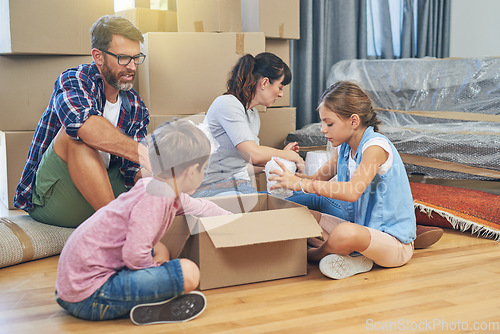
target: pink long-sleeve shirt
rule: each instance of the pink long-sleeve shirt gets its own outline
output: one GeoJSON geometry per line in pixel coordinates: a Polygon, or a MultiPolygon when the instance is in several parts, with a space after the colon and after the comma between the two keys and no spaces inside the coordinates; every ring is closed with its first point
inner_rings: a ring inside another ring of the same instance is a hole
{"type": "Polygon", "coordinates": [[[68,302],[79,302],[90,296],[107,281],[112,274],[126,267],[135,270],[160,266],[153,260],[152,248],[164,235],[176,215],[212,216],[232,214],[209,201],[201,198],[193,198],[182,192],[177,199],[171,187],[166,183],[153,178],[143,178],[128,192],[121,194],[118,198],[99,210],[84,222],[71,234],[62,251],[59,260],[56,284],[56,289],[59,298],[68,302]]]}

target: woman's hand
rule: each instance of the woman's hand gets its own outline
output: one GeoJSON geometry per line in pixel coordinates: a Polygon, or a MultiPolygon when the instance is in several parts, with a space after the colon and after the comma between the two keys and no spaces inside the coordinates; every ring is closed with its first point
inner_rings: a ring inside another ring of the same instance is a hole
{"type": "Polygon", "coordinates": [[[169,252],[167,248],[162,242],[159,242],[154,246],[153,251],[153,260],[159,264],[161,264],[170,260],[169,253],[169,252]]]}
{"type": "Polygon", "coordinates": [[[297,153],[299,152],[300,148],[297,142],[292,142],[288,144],[282,149],[285,150],[291,150],[297,153]]]}
{"type": "Polygon", "coordinates": [[[287,169],[285,165],[277,159],[273,159],[279,166],[282,170],[274,170],[270,171],[270,175],[271,174],[277,175],[269,178],[270,181],[274,181],[278,182],[270,187],[271,190],[280,188],[284,188],[292,190],[297,190],[295,191],[301,190],[299,183],[301,179],[287,169]]]}
{"type": "Polygon", "coordinates": [[[305,163],[303,159],[298,155],[300,148],[297,142],[291,142],[284,147],[283,151],[292,151],[296,153],[295,157],[290,161],[294,161],[296,163],[297,169],[299,172],[303,172],[305,167],[305,163]]]}

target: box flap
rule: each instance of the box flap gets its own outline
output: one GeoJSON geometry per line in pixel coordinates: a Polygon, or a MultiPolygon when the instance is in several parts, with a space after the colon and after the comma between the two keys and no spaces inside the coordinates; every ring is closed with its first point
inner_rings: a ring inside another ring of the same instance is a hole
{"type": "Polygon", "coordinates": [[[190,231],[187,220],[185,216],[176,216],[171,225],[164,236],[161,240],[165,245],[169,251],[171,260],[172,259],[178,258],[186,242],[190,236],[190,231]]]}
{"type": "Polygon", "coordinates": [[[235,247],[254,244],[313,237],[317,237],[321,235],[321,228],[307,208],[301,207],[293,208],[264,211],[213,217],[204,217],[199,219],[200,224],[202,224],[210,237],[216,248],[235,247]]]}
{"type": "Polygon", "coordinates": [[[238,194],[240,195],[218,196],[206,198],[219,206],[233,213],[241,213],[257,211],[262,211],[267,210],[267,203],[268,199],[266,194],[238,194]]]}

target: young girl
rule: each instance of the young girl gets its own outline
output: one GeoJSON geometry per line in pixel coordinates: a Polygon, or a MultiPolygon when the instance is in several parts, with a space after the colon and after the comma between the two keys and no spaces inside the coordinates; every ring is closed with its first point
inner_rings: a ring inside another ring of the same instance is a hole
{"type": "Polygon", "coordinates": [[[196,264],[187,259],[170,259],[167,248],[160,242],[176,215],[214,216],[231,213],[204,199],[194,199],[189,196],[201,183],[204,169],[210,152],[210,142],[201,130],[187,121],[180,121],[162,126],[153,133],[149,148],[149,156],[154,177],[141,178],[133,188],[97,211],[77,228],[66,242],[59,259],[56,286],[56,301],[74,317],[90,320],[107,320],[129,315],[134,324],[187,321],[197,316],[205,309],[206,300],[200,292],[190,292],[198,286],[200,273],[196,264]]]}
{"type": "Polygon", "coordinates": [[[301,190],[308,194],[293,196],[287,199],[306,205],[311,209],[331,214],[339,218],[322,225],[329,234],[327,240],[308,250],[308,259],[312,261],[320,261],[319,266],[322,273],[328,277],[339,279],[370,270],[374,262],[382,267],[396,267],[406,264],[413,255],[413,242],[416,232],[416,225],[413,202],[408,178],[402,161],[394,145],[384,136],[378,132],[378,121],[369,98],[357,85],[349,82],[337,82],[325,91],[321,98],[318,109],[322,124],[321,131],[337,150],[331,159],[322,166],[314,176],[308,177],[301,174],[295,175],[289,172],[277,161],[282,170],[275,170],[272,180],[279,182],[274,187],[282,187],[297,191],[301,190]],[[338,181],[328,181],[336,174],[338,181]]]}
{"type": "Polygon", "coordinates": [[[260,119],[256,106],[271,107],[277,99],[283,95],[283,87],[291,82],[291,73],[289,67],[278,57],[271,53],[261,53],[254,57],[248,54],[240,58],[234,67],[227,83],[227,92],[214,100],[207,113],[204,121],[214,139],[219,145],[217,151],[211,156],[202,185],[193,196],[202,197],[240,193],[252,193],[256,191],[251,184],[247,166],[252,167],[251,173],[262,172],[265,165],[272,157],[278,157],[297,163],[299,171],[303,169],[304,161],[297,153],[299,149],[296,143],[290,143],[282,150],[260,145],[258,136],[260,128],[260,119]]]}

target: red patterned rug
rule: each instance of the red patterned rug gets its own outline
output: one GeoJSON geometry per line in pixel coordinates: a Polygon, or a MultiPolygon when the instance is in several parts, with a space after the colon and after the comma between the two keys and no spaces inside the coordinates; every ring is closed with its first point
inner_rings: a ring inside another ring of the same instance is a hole
{"type": "Polygon", "coordinates": [[[493,194],[480,191],[438,185],[410,182],[415,208],[415,212],[417,220],[417,224],[443,227],[456,229],[462,231],[472,230],[470,232],[479,236],[500,241],[500,196],[493,194]]]}

